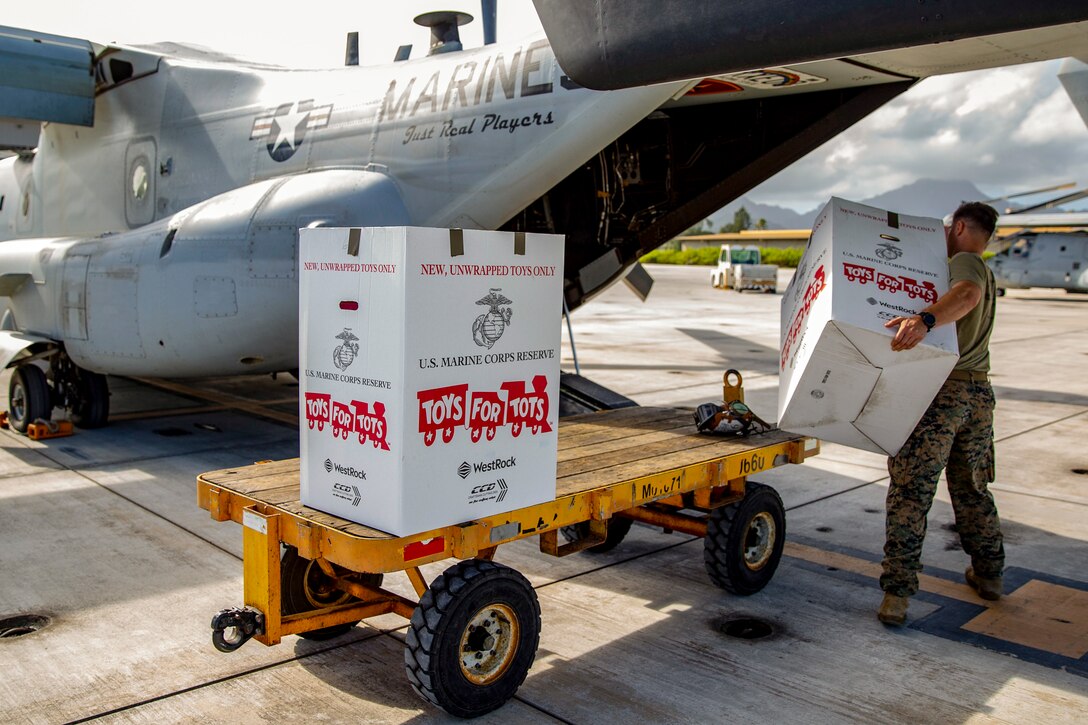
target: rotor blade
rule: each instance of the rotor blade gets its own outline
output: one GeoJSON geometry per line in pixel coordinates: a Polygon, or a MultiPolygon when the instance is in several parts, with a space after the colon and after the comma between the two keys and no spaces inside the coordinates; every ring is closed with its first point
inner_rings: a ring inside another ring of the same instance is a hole
{"type": "Polygon", "coordinates": [[[1035,211],[1042,209],[1050,209],[1058,206],[1085,198],[1088,198],[1088,189],[1084,189],[1079,191],[1018,210],[1012,213],[1013,215],[1035,211]]]}
{"type": "Polygon", "coordinates": [[[497,0],[481,0],[481,18],[483,25],[483,43],[487,45],[496,43],[497,4],[497,0]]]}
{"type": "Polygon", "coordinates": [[[990,199],[983,200],[983,203],[991,204],[997,202],[1016,198],[1066,189],[1075,187],[1077,182],[1070,182],[1061,184],[1029,191],[1020,192],[990,199]]]}

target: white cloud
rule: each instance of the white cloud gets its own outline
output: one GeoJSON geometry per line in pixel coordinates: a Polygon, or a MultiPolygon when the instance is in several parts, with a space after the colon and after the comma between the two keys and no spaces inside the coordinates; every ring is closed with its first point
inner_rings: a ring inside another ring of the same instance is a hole
{"type": "Polygon", "coordinates": [[[910,109],[906,104],[898,103],[893,103],[879,109],[869,117],[868,122],[873,130],[879,132],[896,130],[908,116],[910,109]]]}
{"type": "Polygon", "coordinates": [[[1009,68],[990,71],[973,77],[967,82],[963,92],[964,102],[956,108],[955,114],[960,117],[986,110],[1015,108],[1019,101],[1026,95],[1025,91],[1035,79],[1032,69],[1020,68],[1009,68]]]}
{"type": "Polygon", "coordinates": [[[827,166],[833,169],[838,168],[852,164],[865,151],[865,145],[855,140],[847,138],[842,138],[833,142],[833,148],[828,155],[825,162],[827,166]]]}
{"type": "Polygon", "coordinates": [[[944,128],[928,141],[929,146],[944,147],[950,147],[954,146],[960,142],[960,135],[957,129],[953,128],[944,128]]]}
{"type": "Polygon", "coordinates": [[[921,179],[969,180],[995,196],[1088,177],[1088,131],[1056,79],[1060,60],[1010,68],[929,78],[748,194],[754,201],[780,204],[802,212],[813,209],[834,194],[861,201],[921,179]]]}
{"type": "Polygon", "coordinates": [[[1032,106],[1026,117],[1018,126],[1012,136],[1014,141],[1027,144],[1039,144],[1046,143],[1056,137],[1063,137],[1075,138],[1079,135],[1088,140],[1088,130],[1074,108],[1067,94],[1061,89],[1057,89],[1042,101],[1032,106]]]}
{"type": "Polygon", "coordinates": [[[901,101],[913,106],[923,106],[935,110],[944,110],[950,108],[961,89],[957,80],[959,74],[955,75],[935,76],[924,79],[904,95],[901,101]]]}

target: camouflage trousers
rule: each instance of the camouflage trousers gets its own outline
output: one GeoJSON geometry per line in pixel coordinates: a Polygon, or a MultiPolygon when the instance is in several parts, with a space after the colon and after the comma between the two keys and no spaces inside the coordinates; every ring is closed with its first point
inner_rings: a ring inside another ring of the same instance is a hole
{"type": "Polygon", "coordinates": [[[987,483],[994,481],[993,419],[994,397],[990,383],[948,380],[944,384],[907,441],[897,455],[887,460],[891,478],[886,505],[886,539],[880,584],[884,591],[900,596],[912,596],[917,592],[922,550],[927,527],[927,515],[933,502],[942,468],[945,472],[962,549],[970,556],[976,575],[985,578],[999,577],[1004,567],[1004,549],[998,513],[987,483]]]}

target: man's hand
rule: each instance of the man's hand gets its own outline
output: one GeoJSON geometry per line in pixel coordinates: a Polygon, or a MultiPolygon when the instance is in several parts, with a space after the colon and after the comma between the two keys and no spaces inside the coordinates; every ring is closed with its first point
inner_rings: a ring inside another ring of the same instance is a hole
{"type": "Polygon", "coordinates": [[[885,323],[885,328],[899,327],[891,342],[892,351],[901,351],[910,350],[923,340],[928,331],[920,316],[915,315],[907,317],[897,317],[885,323]]]}

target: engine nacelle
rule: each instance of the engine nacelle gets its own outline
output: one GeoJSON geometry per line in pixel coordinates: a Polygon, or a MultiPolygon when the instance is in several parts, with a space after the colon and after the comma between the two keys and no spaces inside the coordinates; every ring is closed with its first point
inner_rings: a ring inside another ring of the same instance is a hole
{"type": "Polygon", "coordinates": [[[298,366],[298,228],[309,226],[380,226],[409,224],[408,213],[392,180],[378,171],[333,169],[259,182],[216,196],[170,217],[131,231],[88,240],[60,239],[17,240],[0,244],[0,295],[6,295],[18,330],[63,342],[71,359],[82,368],[109,374],[190,377],[287,370],[298,366]]]}

